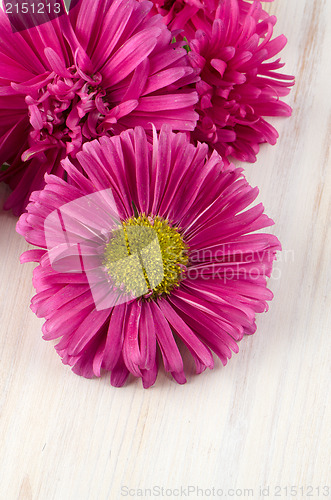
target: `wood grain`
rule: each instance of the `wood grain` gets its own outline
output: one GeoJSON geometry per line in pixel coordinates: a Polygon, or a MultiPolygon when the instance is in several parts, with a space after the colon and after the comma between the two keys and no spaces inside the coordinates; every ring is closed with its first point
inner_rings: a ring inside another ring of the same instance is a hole
{"type": "MultiPolygon", "coordinates": [[[[16,217],[0,211],[0,316],[1,320],[0,359],[1,464],[0,497],[6,499],[79,500],[124,498],[125,488],[181,487],[222,488],[230,496],[229,488],[235,489],[233,497],[261,498],[260,486],[269,487],[269,498],[277,498],[275,486],[322,487],[329,481],[330,410],[328,403],[330,372],[330,267],[330,137],[331,133],[330,92],[331,2],[327,0],[277,0],[265,7],[278,17],[277,34],[284,32],[289,40],[282,57],[287,63],[285,71],[296,75],[297,83],[287,101],[295,108],[291,119],[274,119],[281,136],[276,147],[262,147],[257,164],[247,166],[247,175],[251,183],[260,187],[260,200],[264,202],[267,212],[277,223],[273,230],[282,241],[283,248],[270,285],[276,296],[268,313],[259,317],[257,334],[241,342],[240,354],[234,356],[226,368],[220,367],[196,377],[190,364],[188,385],[179,387],[161,372],[155,387],[145,391],[137,381],[119,390],[111,387],[107,377],[97,380],[86,380],[75,375],[61,363],[51,344],[41,340],[41,321],[27,308],[33,292],[31,281],[33,265],[19,265],[19,255],[29,246],[15,231],[16,217]]],[[[1,185],[0,196],[2,201],[9,191],[1,185]]],[[[310,498],[304,488],[297,498],[310,498]]],[[[148,493],[141,497],[132,495],[127,498],[148,498],[148,493]]],[[[283,489],[280,498],[287,498],[283,489]]]]}

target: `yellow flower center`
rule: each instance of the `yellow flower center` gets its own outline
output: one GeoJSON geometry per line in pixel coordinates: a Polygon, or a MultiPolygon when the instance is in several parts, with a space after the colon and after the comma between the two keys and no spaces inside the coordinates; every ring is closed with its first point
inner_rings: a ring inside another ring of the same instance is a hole
{"type": "Polygon", "coordinates": [[[154,299],[163,294],[169,294],[174,287],[178,286],[183,277],[183,272],[186,268],[188,261],[188,248],[181,235],[178,228],[172,225],[166,220],[157,216],[153,218],[143,214],[128,219],[122,223],[120,228],[112,232],[110,240],[105,249],[103,262],[114,286],[126,293],[132,294],[136,297],[142,296],[146,298],[154,299]]]}

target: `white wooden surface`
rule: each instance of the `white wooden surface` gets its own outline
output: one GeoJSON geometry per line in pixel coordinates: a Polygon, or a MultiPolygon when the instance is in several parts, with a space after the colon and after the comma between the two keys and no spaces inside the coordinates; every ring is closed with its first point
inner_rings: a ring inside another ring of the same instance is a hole
{"type": "MultiPolygon", "coordinates": [[[[0,499],[96,500],[128,498],[157,498],[162,496],[143,494],[137,489],[164,487],[164,498],[178,498],[176,487],[193,487],[223,489],[223,497],[287,498],[284,487],[299,486],[297,498],[325,498],[323,487],[329,480],[330,409],[327,405],[330,374],[330,323],[327,318],[330,307],[329,269],[330,235],[327,231],[330,220],[330,160],[331,0],[276,0],[266,8],[278,16],[276,34],[285,33],[290,41],[283,53],[287,72],[296,74],[297,84],[287,101],[294,106],[293,118],[274,120],[281,136],[276,147],[263,147],[256,165],[247,166],[247,176],[253,185],[259,185],[267,213],[277,221],[274,231],[280,238],[284,248],[270,285],[276,295],[268,313],[259,317],[257,334],[241,342],[240,354],[234,356],[225,369],[220,366],[197,377],[191,368],[188,384],[180,387],[161,372],[154,388],[143,390],[139,381],[119,389],[111,388],[107,378],[86,380],[75,375],[61,363],[51,344],[41,340],[41,321],[36,318],[28,307],[33,291],[31,280],[33,265],[19,265],[19,254],[29,247],[15,231],[16,219],[9,213],[0,212],[0,378],[1,445],[0,499]],[[260,493],[260,487],[270,487],[263,497],[260,493]]],[[[204,498],[201,492],[191,493],[190,498],[204,498]]],[[[6,189],[2,186],[0,192],[1,201],[5,198],[6,189]]]]}

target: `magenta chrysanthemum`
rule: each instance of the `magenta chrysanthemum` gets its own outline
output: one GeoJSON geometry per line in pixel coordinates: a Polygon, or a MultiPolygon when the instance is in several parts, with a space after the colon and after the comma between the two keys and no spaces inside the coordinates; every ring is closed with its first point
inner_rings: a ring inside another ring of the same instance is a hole
{"type": "MultiPolygon", "coordinates": [[[[212,21],[215,12],[220,5],[225,0],[152,0],[154,7],[153,12],[157,12],[161,14],[168,27],[174,30],[183,30],[188,34],[191,30],[191,34],[195,32],[198,18],[207,18],[212,21]]],[[[237,0],[241,14],[244,15],[250,10],[252,3],[256,0],[237,0]]],[[[268,18],[268,14],[262,10],[262,15],[268,18]]],[[[264,0],[267,2],[271,2],[274,0],[264,0]]]]}
{"type": "Polygon", "coordinates": [[[16,229],[30,243],[41,248],[23,253],[22,261],[38,261],[33,280],[37,294],[32,300],[32,310],[40,317],[44,317],[43,335],[46,340],[61,338],[56,348],[64,363],[72,366],[73,371],[86,377],[99,376],[104,371],[111,371],[111,384],[122,386],[130,373],[142,379],[145,388],[155,383],[158,369],[158,359],[162,358],[166,370],[180,383],[185,383],[183,360],[176,341],[180,339],[194,357],[197,373],[213,366],[212,350],[225,365],[232,352],[238,352],[237,342],[245,335],[255,332],[255,314],[266,310],[273,293],[266,288],[266,277],[270,276],[276,251],[281,248],[277,238],[271,234],[251,233],[274,223],[263,212],[262,204],[247,209],[257,196],[259,189],[250,187],[239,169],[224,169],[220,156],[216,153],[209,157],[207,144],[192,145],[184,133],[174,134],[165,126],[158,136],[155,130],[152,145],[147,141],[143,128],[138,127],[113,137],[104,137],[86,144],[77,155],[80,171],[67,159],[62,162],[70,183],[53,175],[46,175],[46,188],[32,194],[26,213],[21,216],[16,229]]]}
{"type": "Polygon", "coordinates": [[[199,69],[201,78],[196,85],[199,96],[199,102],[196,108],[200,116],[196,129],[192,134],[193,140],[206,142],[224,157],[231,156],[244,161],[254,162],[261,143],[275,144],[278,137],[277,130],[263,118],[269,116],[290,116],[291,107],[279,99],[289,94],[289,87],[293,85],[293,77],[277,72],[285,65],[278,59],[272,60],[283,48],[287,41],[284,35],[272,39],[276,17],[265,12],[260,1],[247,2],[243,0],[207,0],[199,6],[196,1],[188,0],[179,5],[175,2],[168,12],[165,8],[167,4],[160,10],[165,14],[164,21],[173,29],[182,29],[181,35],[188,40],[189,57],[192,67],[199,69]]]}
{"type": "MultiPolygon", "coordinates": [[[[67,155],[74,158],[84,142],[105,135],[117,134],[129,127],[140,125],[147,128],[152,122],[158,130],[163,123],[169,123],[174,130],[189,131],[194,129],[198,115],[193,108],[198,99],[196,91],[186,87],[197,80],[197,71],[188,65],[186,52],[182,43],[172,43],[172,35],[159,17],[149,15],[152,4],[145,0],[139,3],[135,0],[79,0],[76,6],[61,16],[35,27],[31,27],[31,17],[25,13],[18,22],[25,22],[28,29],[13,32],[8,17],[0,9],[0,165],[6,163],[10,166],[0,173],[0,180],[7,181],[14,191],[7,201],[6,208],[12,208],[16,214],[23,211],[31,191],[42,188],[45,173],[53,173],[62,178],[64,171],[59,162],[67,155]]],[[[58,3],[64,9],[63,0],[58,3]]]]}

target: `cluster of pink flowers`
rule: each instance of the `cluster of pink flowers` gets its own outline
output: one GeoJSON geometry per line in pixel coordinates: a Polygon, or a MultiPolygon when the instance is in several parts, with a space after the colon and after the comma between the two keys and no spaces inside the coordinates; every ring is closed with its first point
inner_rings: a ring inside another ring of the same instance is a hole
{"type": "Polygon", "coordinates": [[[249,208],[259,192],[245,181],[242,170],[231,163],[233,158],[254,163],[261,143],[275,144],[278,134],[265,117],[291,115],[291,108],[281,100],[293,84],[293,78],[278,71],[285,65],[275,58],[287,42],[285,36],[272,37],[276,18],[264,11],[259,0],[77,0],[67,12],[62,0],[56,0],[61,7],[59,16],[49,10],[38,23],[31,12],[14,15],[0,11],[0,166],[0,179],[13,189],[4,206],[20,216],[16,230],[37,247],[22,254],[21,262],[37,261],[33,281],[37,293],[30,306],[39,317],[44,317],[43,338],[60,340],[55,350],[74,372],[89,378],[110,371],[112,385],[123,386],[129,374],[141,378],[145,388],[155,383],[160,361],[178,383],[186,382],[182,353],[187,348],[195,360],[197,374],[213,366],[213,351],[225,366],[244,334],[254,334],[256,313],[265,311],[273,293],[265,286],[280,244],[275,236],[255,231],[273,224],[260,204],[249,208]]]}

